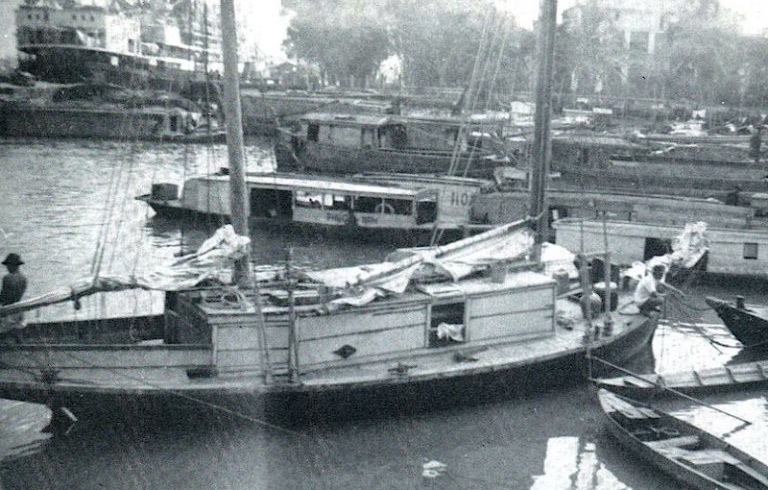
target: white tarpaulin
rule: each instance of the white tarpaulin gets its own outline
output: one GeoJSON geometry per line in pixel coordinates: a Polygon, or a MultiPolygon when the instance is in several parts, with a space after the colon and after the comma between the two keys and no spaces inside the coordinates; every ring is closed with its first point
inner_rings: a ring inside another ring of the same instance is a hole
{"type": "Polygon", "coordinates": [[[688,269],[695,266],[701,258],[709,249],[708,241],[705,235],[707,226],[705,222],[687,223],[683,230],[672,242],[672,252],[664,255],[653,257],[644,263],[640,262],[635,262],[625,275],[633,279],[641,279],[654,265],[661,264],[669,271],[671,267],[677,267],[681,269],[688,269]]]}
{"type": "Polygon", "coordinates": [[[531,232],[525,226],[525,221],[510,224],[444,246],[405,250],[400,255],[405,254],[405,258],[397,261],[305,273],[307,277],[328,287],[345,290],[342,297],[331,302],[330,307],[346,305],[360,306],[389,293],[403,293],[414,276],[441,274],[455,281],[493,263],[525,257],[533,243],[531,232]]]}

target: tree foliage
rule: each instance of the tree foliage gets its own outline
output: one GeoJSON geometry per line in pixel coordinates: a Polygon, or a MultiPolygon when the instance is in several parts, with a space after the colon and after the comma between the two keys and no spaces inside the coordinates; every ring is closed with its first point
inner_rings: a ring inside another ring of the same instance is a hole
{"type": "Polygon", "coordinates": [[[346,82],[352,78],[359,83],[376,73],[381,61],[391,55],[397,55],[402,62],[404,84],[420,86],[466,86],[481,68],[487,77],[499,71],[494,64],[504,62],[506,68],[515,61],[515,57],[504,53],[506,49],[520,42],[521,35],[512,36],[514,24],[511,18],[495,10],[491,0],[385,0],[378,2],[360,0],[286,0],[283,5],[296,13],[289,27],[286,46],[290,55],[320,65],[330,81],[346,82]]]}
{"type": "Polygon", "coordinates": [[[761,81],[767,76],[764,59],[768,41],[760,38],[745,38],[735,34],[738,30],[731,13],[721,5],[720,0],[678,0],[667,3],[668,10],[662,18],[663,33],[656,33],[654,50],[651,54],[634,52],[627,48],[623,32],[619,31],[609,9],[603,8],[611,2],[590,0],[581,4],[578,22],[564,22],[558,32],[557,75],[557,86],[566,91],[588,94],[599,92],[606,95],[662,98],[698,104],[763,105],[768,98],[768,94],[761,81]]]}
{"type": "Polygon", "coordinates": [[[333,83],[337,82],[343,85],[360,85],[375,74],[382,61],[387,58],[391,50],[386,26],[378,15],[378,9],[374,3],[363,0],[286,0],[283,5],[296,13],[288,28],[288,37],[284,43],[288,54],[316,64],[320,67],[326,82],[333,83]]]}

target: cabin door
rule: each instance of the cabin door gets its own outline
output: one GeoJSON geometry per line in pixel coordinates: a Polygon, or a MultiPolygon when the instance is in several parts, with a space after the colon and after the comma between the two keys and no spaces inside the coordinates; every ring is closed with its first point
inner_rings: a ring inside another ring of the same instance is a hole
{"type": "Polygon", "coordinates": [[[416,205],[416,223],[419,224],[431,223],[437,220],[437,202],[433,201],[419,201],[416,205]]]}
{"type": "Polygon", "coordinates": [[[252,188],[250,194],[250,215],[257,218],[278,218],[288,220],[292,219],[293,215],[292,208],[293,196],[291,191],[287,190],[270,189],[252,188]]]}

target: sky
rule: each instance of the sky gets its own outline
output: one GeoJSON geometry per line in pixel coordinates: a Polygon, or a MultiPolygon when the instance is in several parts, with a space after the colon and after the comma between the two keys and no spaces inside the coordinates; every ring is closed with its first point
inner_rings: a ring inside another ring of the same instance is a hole
{"type": "MultiPolygon", "coordinates": [[[[281,46],[288,20],[281,16],[280,0],[235,0],[238,8],[237,16],[247,20],[249,27],[244,35],[257,43],[261,52],[279,61],[283,58],[281,46]]],[[[754,35],[768,33],[768,0],[721,0],[721,5],[733,11],[742,18],[742,29],[744,34],[754,35]]],[[[15,56],[15,44],[14,11],[22,0],[0,0],[0,57],[15,56]]],[[[518,24],[529,29],[538,16],[539,0],[497,0],[499,4],[509,8],[518,19],[518,24]]],[[[576,0],[559,0],[558,5],[559,12],[575,4],[576,0]]],[[[104,0],[83,0],[83,3],[99,2],[104,0]]]]}

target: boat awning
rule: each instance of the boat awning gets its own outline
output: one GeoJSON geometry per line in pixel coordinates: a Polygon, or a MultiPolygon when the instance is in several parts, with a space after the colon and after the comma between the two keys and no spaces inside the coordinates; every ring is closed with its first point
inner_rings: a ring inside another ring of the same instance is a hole
{"type": "MultiPolygon", "coordinates": [[[[246,183],[249,188],[256,187],[260,188],[322,193],[339,195],[378,197],[391,199],[418,200],[436,198],[438,192],[433,189],[421,188],[411,188],[389,185],[330,179],[317,176],[303,176],[288,174],[247,174],[246,183]]],[[[228,180],[228,176],[217,176],[212,178],[228,180]]]]}

